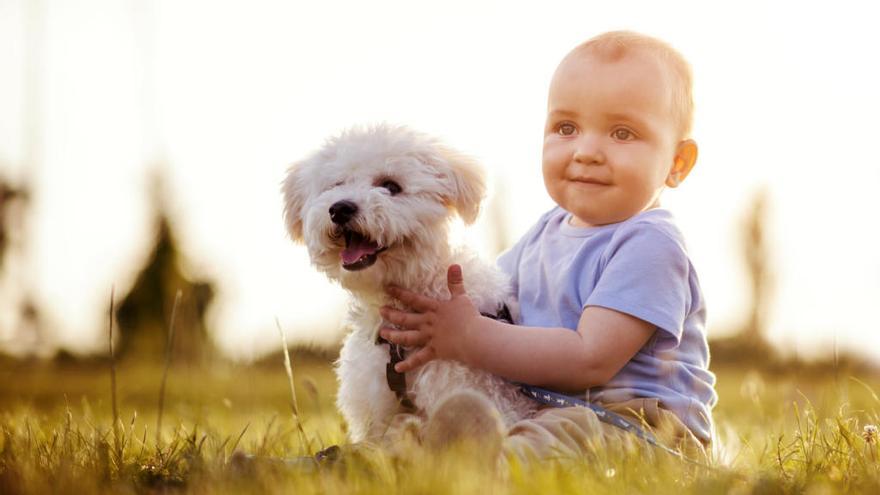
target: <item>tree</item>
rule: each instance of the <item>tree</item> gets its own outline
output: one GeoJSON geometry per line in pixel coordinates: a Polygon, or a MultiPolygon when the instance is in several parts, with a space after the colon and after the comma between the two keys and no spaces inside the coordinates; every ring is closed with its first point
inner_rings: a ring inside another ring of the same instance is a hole
{"type": "Polygon", "coordinates": [[[205,322],[205,313],[214,296],[214,282],[202,280],[191,280],[182,268],[184,260],[159,194],[154,194],[156,235],[153,247],[129,292],[121,300],[116,311],[120,338],[117,348],[120,359],[141,358],[159,362],[164,353],[175,295],[179,289],[182,295],[174,323],[174,355],[177,362],[198,362],[210,356],[212,348],[205,322]]]}

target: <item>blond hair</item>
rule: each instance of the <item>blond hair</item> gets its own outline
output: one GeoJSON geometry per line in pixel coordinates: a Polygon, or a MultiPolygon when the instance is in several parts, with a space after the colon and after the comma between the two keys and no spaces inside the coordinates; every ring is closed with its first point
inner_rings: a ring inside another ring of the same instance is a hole
{"type": "Polygon", "coordinates": [[[672,77],[671,86],[671,92],[672,112],[679,125],[681,139],[688,138],[692,128],[694,108],[692,88],[692,74],[690,65],[681,54],[667,43],[649,36],[629,31],[614,31],[601,34],[575,47],[563,60],[566,60],[573,56],[588,53],[610,61],[618,61],[628,54],[636,52],[655,57],[666,67],[672,77]]]}

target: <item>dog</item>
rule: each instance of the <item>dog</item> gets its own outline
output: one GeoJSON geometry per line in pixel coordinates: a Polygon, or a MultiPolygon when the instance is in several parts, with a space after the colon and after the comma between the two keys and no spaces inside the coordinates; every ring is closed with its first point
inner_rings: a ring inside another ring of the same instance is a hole
{"type": "Polygon", "coordinates": [[[516,385],[483,371],[471,369],[458,362],[435,360],[405,375],[405,392],[394,393],[389,386],[389,343],[376,343],[383,322],[378,309],[384,305],[402,308],[401,304],[387,296],[383,288],[392,284],[429,297],[448,299],[447,266],[459,263],[468,277],[467,294],[482,314],[495,315],[502,308],[516,308],[507,276],[466,249],[451,246],[448,229],[455,214],[466,224],[474,223],[486,192],[485,177],[476,162],[431,137],[406,127],[383,124],[352,128],[326,141],[322,148],[291,166],[282,185],[284,221],[292,241],[306,245],[312,265],[354,296],[348,317],[351,329],[344,341],[336,367],[339,385],[337,405],[347,423],[350,440],[355,442],[380,440],[394,416],[408,408],[429,419],[443,399],[459,391],[476,391],[488,399],[496,408],[506,426],[534,412],[536,404],[520,393],[516,385]]]}

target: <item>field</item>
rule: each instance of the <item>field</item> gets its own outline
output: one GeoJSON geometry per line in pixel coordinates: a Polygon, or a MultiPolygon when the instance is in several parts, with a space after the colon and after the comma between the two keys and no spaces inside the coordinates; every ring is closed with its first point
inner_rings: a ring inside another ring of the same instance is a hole
{"type": "Polygon", "coordinates": [[[324,493],[546,493],[880,493],[880,440],[869,425],[880,425],[880,380],[876,375],[828,366],[793,366],[761,371],[745,364],[714,364],[721,401],[714,412],[721,444],[710,468],[691,465],[646,447],[627,454],[608,452],[586,459],[526,464],[496,470],[473,447],[440,455],[416,449],[399,458],[373,449],[344,446],[338,459],[315,462],[303,457],[345,440],[344,426],[333,406],[335,386],[329,360],[307,353],[292,355],[301,430],[291,410],[288,380],[281,357],[251,366],[224,363],[198,367],[172,366],[168,373],[160,439],[156,433],[163,368],[159,364],[121,363],[116,372],[118,420],[114,429],[110,361],[55,363],[0,361],[0,494],[33,493],[324,493]]]}

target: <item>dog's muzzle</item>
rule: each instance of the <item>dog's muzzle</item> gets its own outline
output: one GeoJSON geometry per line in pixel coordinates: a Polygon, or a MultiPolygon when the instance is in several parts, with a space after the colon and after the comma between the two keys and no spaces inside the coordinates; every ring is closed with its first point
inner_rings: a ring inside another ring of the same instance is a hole
{"type": "Polygon", "coordinates": [[[358,206],[351,201],[344,200],[334,203],[329,209],[331,221],[335,224],[339,234],[344,238],[345,246],[341,253],[342,268],[349,271],[358,271],[373,265],[376,261],[378,254],[388,248],[381,246],[375,241],[350,227],[349,224],[358,211],[358,206]]]}

